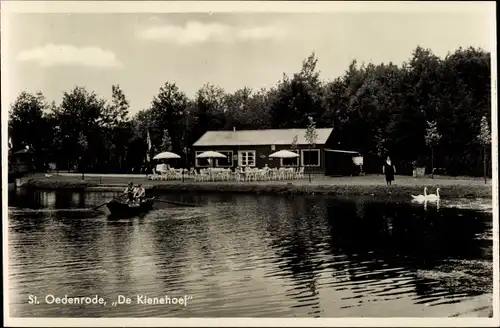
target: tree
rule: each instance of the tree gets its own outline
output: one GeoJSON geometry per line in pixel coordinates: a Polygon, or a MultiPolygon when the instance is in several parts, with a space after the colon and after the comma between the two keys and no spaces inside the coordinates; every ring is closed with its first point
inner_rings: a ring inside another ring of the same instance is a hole
{"type": "Polygon", "coordinates": [[[8,133],[12,143],[12,150],[14,151],[28,146],[31,151],[35,156],[35,168],[40,168],[44,166],[45,162],[46,149],[50,147],[52,140],[53,130],[48,118],[48,110],[49,106],[41,92],[35,94],[31,94],[26,92],[22,92],[11,106],[9,115],[8,128],[8,133]],[[30,133],[30,131],[36,131],[36,133],[30,133]]]}
{"type": "Polygon", "coordinates": [[[388,150],[386,146],[387,142],[387,138],[383,136],[385,135],[380,127],[377,131],[377,133],[375,135],[376,146],[377,156],[381,158],[386,154],[388,153],[388,150]]]}
{"type": "MultiPolygon", "coordinates": [[[[223,88],[207,83],[202,86],[198,91],[196,95],[196,111],[199,119],[195,128],[195,132],[198,138],[209,130],[218,130],[232,128],[232,127],[226,125],[227,116],[231,116],[226,103],[227,96],[223,88]]],[[[245,95],[241,96],[245,98],[245,95]]]]}
{"type": "MultiPolygon", "coordinates": [[[[143,164],[146,159],[147,161],[148,153],[148,142],[147,135],[148,131],[154,124],[152,113],[150,109],[138,111],[133,117],[129,128],[130,130],[127,142],[126,161],[128,166],[137,166],[143,164]]],[[[153,139],[151,138],[152,147],[153,145],[153,139]]]]}
{"type": "Polygon", "coordinates": [[[82,131],[81,133],[80,131],[78,140],[78,144],[80,147],[80,151],[81,155],[80,159],[80,163],[82,175],[82,180],[84,180],[84,169],[85,171],[84,163],[85,165],[86,155],[85,157],[88,147],[88,143],[87,138],[82,131]]]}
{"type": "Polygon", "coordinates": [[[154,97],[150,110],[151,110],[150,132],[151,134],[152,144],[157,147],[161,144],[161,139],[163,135],[163,131],[166,129],[169,131],[172,144],[172,149],[177,152],[182,150],[183,147],[182,142],[183,131],[185,128],[185,115],[187,115],[187,111],[189,100],[187,96],[181,91],[175,83],[167,82],[160,88],[158,95],[154,97]]]}
{"type": "Polygon", "coordinates": [[[481,120],[480,129],[480,131],[477,137],[479,142],[483,147],[483,170],[485,185],[487,182],[487,167],[486,154],[487,146],[491,144],[491,135],[487,118],[486,116],[483,116],[481,120]]]}
{"type": "Polygon", "coordinates": [[[127,142],[130,127],[128,117],[130,103],[121,89],[119,85],[112,85],[112,97],[111,104],[105,107],[103,114],[103,136],[106,144],[106,148],[109,152],[109,156],[113,163],[122,167],[128,143],[127,142]]]}
{"type": "MultiPolygon", "coordinates": [[[[316,124],[311,116],[309,116],[308,119],[309,123],[306,130],[305,134],[305,138],[308,144],[309,153],[309,157],[311,153],[311,149],[316,146],[315,145],[318,136],[317,133],[316,128],[316,124]]],[[[311,182],[311,172],[309,169],[309,182],[311,182]]],[[[310,164],[310,156],[309,158],[308,167],[310,164]]]]}
{"type": "Polygon", "coordinates": [[[314,52],[302,62],[302,69],[291,78],[284,74],[281,81],[278,84],[271,107],[271,119],[274,128],[294,128],[306,126],[308,116],[315,118],[321,117],[323,112],[323,87],[319,77],[319,73],[316,69],[318,60],[314,52]]]}
{"type": "MultiPolygon", "coordinates": [[[[480,175],[484,173],[485,157],[482,164],[477,134],[491,109],[491,54],[479,48],[460,48],[441,59],[428,49],[416,47],[408,61],[399,66],[390,63],[359,63],[353,59],[343,75],[329,81],[322,80],[317,69],[318,59],[314,53],[304,60],[298,72],[284,76],[274,85],[258,91],[245,87],[227,94],[221,87],[211,84],[204,84],[191,100],[172,82],[164,83],[149,107],[128,120],[130,103],[119,85],[112,85],[112,101],[106,102],[93,92],[78,87],[64,94],[60,103],[47,105],[42,93],[32,94],[23,91],[12,105],[8,131],[15,148],[24,148],[27,144],[35,153],[47,148],[56,150],[59,159],[74,164],[81,156],[78,144],[81,131],[87,140],[88,169],[142,165],[146,151],[146,131],[150,131],[153,148],[159,150],[166,129],[174,152],[188,151],[189,147],[208,130],[301,128],[310,125],[309,117],[320,127],[335,127],[334,140],[342,149],[359,151],[365,154],[365,169],[368,173],[378,171],[378,155],[387,152],[395,155],[404,167],[410,167],[411,160],[425,158],[431,146],[431,162],[438,161],[452,175],[480,175]],[[436,153],[434,135],[439,135],[439,147],[442,151],[436,153]],[[439,129],[439,133],[429,128],[429,122],[439,129]],[[34,135],[25,131],[38,131],[34,135]]],[[[194,156],[185,156],[191,161],[194,156]]]]}
{"type": "Polygon", "coordinates": [[[111,104],[109,104],[103,109],[102,116],[103,125],[114,127],[124,123],[128,121],[127,117],[130,106],[129,102],[119,85],[112,85],[112,97],[111,104]]]}
{"type": "Polygon", "coordinates": [[[431,176],[433,179],[434,167],[434,147],[436,147],[439,143],[442,137],[439,133],[437,126],[437,123],[434,121],[428,121],[427,124],[428,126],[426,130],[425,141],[427,146],[430,147],[431,151],[431,176]]]}
{"type": "Polygon", "coordinates": [[[290,147],[292,151],[293,151],[297,150],[298,146],[298,135],[295,135],[292,140],[291,145],[291,147],[290,147]]]}
{"type": "Polygon", "coordinates": [[[54,109],[54,120],[60,136],[61,142],[61,151],[60,156],[64,157],[68,163],[78,161],[81,157],[81,149],[73,146],[79,143],[81,135],[85,135],[85,140],[88,146],[86,155],[88,167],[93,167],[108,157],[109,152],[106,148],[106,143],[104,143],[102,138],[103,130],[106,126],[106,121],[102,119],[107,106],[105,101],[97,96],[94,92],[90,92],[82,87],[76,87],[72,91],[64,93],[61,105],[54,109]]]}
{"type": "Polygon", "coordinates": [[[271,128],[271,123],[269,105],[267,102],[267,95],[266,90],[261,90],[255,93],[250,88],[246,87],[231,94],[227,94],[224,99],[226,111],[225,120],[226,118],[225,129],[229,130],[234,128],[239,129],[254,129],[271,128]]]}
{"type": "Polygon", "coordinates": [[[161,145],[161,150],[164,151],[172,151],[172,143],[167,129],[166,128],[163,132],[162,142],[161,145]]]}

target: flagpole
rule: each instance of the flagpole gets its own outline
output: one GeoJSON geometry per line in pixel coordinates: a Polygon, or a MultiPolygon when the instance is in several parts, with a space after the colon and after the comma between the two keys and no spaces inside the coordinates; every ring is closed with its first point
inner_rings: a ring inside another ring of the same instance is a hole
{"type": "Polygon", "coordinates": [[[147,161],[150,168],[151,169],[152,169],[151,160],[151,150],[152,146],[150,133],[149,132],[149,127],[147,130],[147,146],[146,161],[147,161]]]}

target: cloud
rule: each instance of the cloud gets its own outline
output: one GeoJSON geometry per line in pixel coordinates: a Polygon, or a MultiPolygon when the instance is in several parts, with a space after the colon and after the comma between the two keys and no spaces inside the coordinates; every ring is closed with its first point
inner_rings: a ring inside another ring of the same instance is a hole
{"type": "Polygon", "coordinates": [[[66,66],[78,66],[104,68],[115,68],[123,66],[114,53],[108,50],[104,50],[98,47],[76,47],[72,45],[60,45],[48,44],[44,46],[22,51],[17,55],[17,60],[27,62],[34,62],[43,67],[66,66]]]}
{"type": "Polygon", "coordinates": [[[228,25],[216,23],[210,23],[206,24],[199,22],[192,21],[182,26],[171,25],[155,26],[144,29],[138,33],[139,37],[148,40],[157,41],[170,42],[182,45],[187,45],[211,42],[232,43],[240,41],[261,40],[273,40],[282,39],[288,35],[287,30],[284,26],[278,25],[272,25],[260,27],[235,27],[228,25]]]}

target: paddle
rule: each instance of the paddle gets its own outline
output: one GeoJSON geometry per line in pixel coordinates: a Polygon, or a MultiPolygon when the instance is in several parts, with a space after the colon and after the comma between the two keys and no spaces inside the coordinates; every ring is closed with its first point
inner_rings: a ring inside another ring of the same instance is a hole
{"type": "Polygon", "coordinates": [[[182,206],[194,207],[198,207],[199,205],[190,203],[186,203],[171,201],[158,199],[154,199],[154,201],[166,203],[171,204],[182,206]]]}
{"type": "Polygon", "coordinates": [[[116,197],[110,201],[108,201],[92,209],[92,210],[96,210],[103,206],[108,204],[110,202],[114,200],[117,200],[126,195],[128,194],[126,193],[121,194],[120,196],[116,197]]]}

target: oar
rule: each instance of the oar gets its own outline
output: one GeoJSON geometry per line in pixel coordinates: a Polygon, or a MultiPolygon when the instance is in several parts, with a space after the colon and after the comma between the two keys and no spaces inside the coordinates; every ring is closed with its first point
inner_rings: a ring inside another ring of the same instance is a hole
{"type": "Polygon", "coordinates": [[[115,200],[119,199],[127,194],[128,193],[123,193],[123,194],[119,196],[114,198],[110,201],[108,201],[92,209],[92,210],[96,210],[103,206],[108,204],[110,202],[114,200],[115,200]]]}
{"type": "Polygon", "coordinates": [[[190,203],[186,203],[171,201],[158,199],[154,199],[154,201],[166,203],[171,204],[183,206],[193,207],[197,207],[200,205],[190,203]]]}

